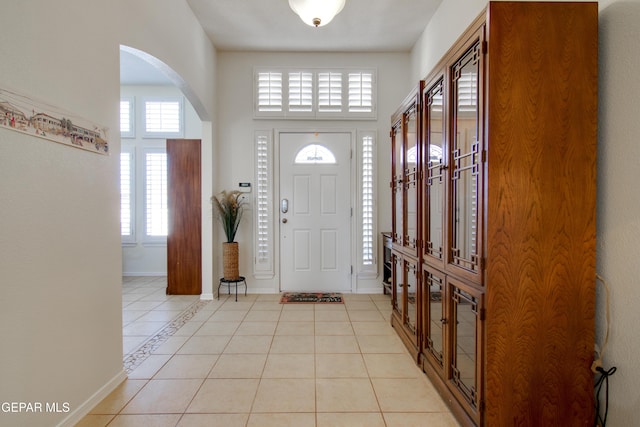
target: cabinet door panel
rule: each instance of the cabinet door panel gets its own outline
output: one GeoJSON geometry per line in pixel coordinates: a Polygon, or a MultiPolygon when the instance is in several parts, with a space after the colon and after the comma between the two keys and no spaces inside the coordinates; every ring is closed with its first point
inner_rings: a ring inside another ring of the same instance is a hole
{"type": "Polygon", "coordinates": [[[449,288],[450,308],[449,322],[451,335],[450,348],[450,383],[455,392],[470,404],[473,414],[477,413],[479,407],[481,387],[482,358],[481,349],[483,348],[482,335],[484,304],[484,295],[477,290],[448,276],[447,283],[449,288]]]}
{"type": "Polygon", "coordinates": [[[394,214],[393,215],[394,220],[393,231],[393,242],[398,245],[402,245],[404,240],[404,202],[403,179],[400,177],[393,189],[394,214]]]}
{"type": "Polygon", "coordinates": [[[443,252],[444,238],[443,229],[445,222],[445,213],[444,206],[445,188],[444,171],[446,167],[444,152],[444,119],[443,98],[444,84],[443,77],[440,77],[433,85],[427,88],[424,95],[424,119],[425,151],[424,155],[425,175],[424,189],[426,202],[422,206],[424,213],[424,233],[425,237],[424,256],[431,258],[430,262],[443,263],[443,252]]]}
{"type": "Polygon", "coordinates": [[[481,177],[482,155],[480,109],[480,69],[481,61],[480,42],[478,41],[451,67],[452,91],[452,145],[450,153],[451,210],[449,216],[451,231],[451,246],[449,254],[449,264],[462,269],[471,274],[472,280],[480,280],[479,233],[480,229],[481,177]]]}
{"type": "Polygon", "coordinates": [[[418,147],[417,141],[418,135],[418,119],[416,106],[414,103],[404,114],[403,124],[405,136],[404,139],[405,144],[404,187],[406,202],[405,208],[406,216],[404,246],[411,249],[417,249],[418,229],[418,147]]]}
{"type": "Polygon", "coordinates": [[[405,259],[404,264],[406,283],[406,313],[404,322],[409,331],[415,336],[417,332],[417,299],[419,294],[418,283],[417,263],[411,260],[405,259]]]}
{"type": "Polygon", "coordinates": [[[404,171],[403,166],[404,150],[403,135],[401,122],[398,122],[392,129],[391,133],[393,149],[393,157],[392,180],[391,184],[393,201],[392,211],[393,217],[393,225],[392,223],[393,233],[392,238],[394,243],[398,245],[402,245],[404,233],[404,190],[403,186],[404,182],[404,171]]]}
{"type": "Polygon", "coordinates": [[[429,359],[433,365],[443,372],[444,368],[445,330],[447,314],[445,312],[445,278],[444,274],[428,267],[423,269],[422,277],[424,296],[422,300],[425,306],[423,310],[424,315],[423,352],[429,359]]]}
{"type": "Polygon", "coordinates": [[[392,300],[393,304],[393,309],[402,316],[404,311],[404,290],[405,286],[404,273],[403,261],[401,256],[394,252],[392,252],[392,265],[393,287],[393,296],[392,300]]]}

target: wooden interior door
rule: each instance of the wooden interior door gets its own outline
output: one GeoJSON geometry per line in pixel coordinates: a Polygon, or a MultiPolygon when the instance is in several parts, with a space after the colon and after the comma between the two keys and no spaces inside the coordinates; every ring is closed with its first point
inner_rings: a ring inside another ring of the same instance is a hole
{"type": "Polygon", "coordinates": [[[168,233],[167,242],[167,267],[168,283],[166,293],[172,295],[200,295],[202,290],[201,225],[201,141],[197,139],[169,139],[166,144],[167,160],[168,233]]]}

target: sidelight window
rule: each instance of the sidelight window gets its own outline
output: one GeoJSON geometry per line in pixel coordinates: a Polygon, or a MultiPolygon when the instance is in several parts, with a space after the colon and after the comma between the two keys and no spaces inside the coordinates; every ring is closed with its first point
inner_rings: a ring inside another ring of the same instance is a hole
{"type": "Polygon", "coordinates": [[[273,210],[273,179],[272,156],[272,131],[255,131],[255,177],[256,187],[255,202],[256,212],[254,226],[254,270],[256,277],[267,278],[273,277],[274,273],[273,210]]]}

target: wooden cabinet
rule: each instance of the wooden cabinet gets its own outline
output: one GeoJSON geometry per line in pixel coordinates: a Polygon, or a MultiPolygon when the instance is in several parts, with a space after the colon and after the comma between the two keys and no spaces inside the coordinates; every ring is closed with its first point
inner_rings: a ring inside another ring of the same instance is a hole
{"type": "Polygon", "coordinates": [[[402,157],[398,163],[394,153],[394,216],[405,231],[394,230],[393,313],[391,323],[463,425],[512,426],[562,425],[573,426],[591,425],[594,418],[593,375],[590,369],[594,353],[595,293],[595,200],[597,117],[597,3],[490,2],[486,11],[467,30],[420,85],[416,103],[418,135],[416,172],[416,244],[411,244],[413,212],[410,192],[414,166],[408,163],[407,151],[397,148],[397,141],[412,149],[400,128],[413,120],[405,118],[411,110],[406,101],[392,118],[393,151],[402,157]],[[403,180],[403,201],[398,203],[399,181],[403,180]]]}
{"type": "Polygon", "coordinates": [[[392,298],[393,304],[392,323],[399,328],[401,338],[405,341],[413,356],[418,359],[418,309],[417,298],[419,298],[419,248],[421,223],[419,210],[420,200],[420,177],[418,168],[420,155],[420,96],[422,87],[420,83],[404,101],[393,117],[391,134],[392,146],[392,178],[391,186],[393,195],[392,216],[392,243],[393,289],[392,298]]]}

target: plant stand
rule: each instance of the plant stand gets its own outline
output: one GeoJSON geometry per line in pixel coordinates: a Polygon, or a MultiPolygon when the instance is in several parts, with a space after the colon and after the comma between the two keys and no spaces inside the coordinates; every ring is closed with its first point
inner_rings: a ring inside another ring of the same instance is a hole
{"type": "Polygon", "coordinates": [[[239,283],[244,284],[245,290],[245,297],[247,294],[247,286],[245,278],[246,277],[240,276],[236,279],[232,279],[220,278],[219,285],[217,293],[219,301],[220,297],[220,287],[224,285],[228,287],[228,293],[230,296],[230,287],[235,285],[235,301],[237,302],[238,291],[238,287],[239,283]]]}

